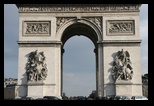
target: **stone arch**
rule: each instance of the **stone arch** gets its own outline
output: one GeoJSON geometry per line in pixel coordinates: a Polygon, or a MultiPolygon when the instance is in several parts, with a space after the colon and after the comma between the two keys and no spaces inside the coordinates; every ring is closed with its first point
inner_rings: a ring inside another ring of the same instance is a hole
{"type": "MultiPolygon", "coordinates": [[[[66,30],[72,26],[75,25],[73,26],[77,25],[79,28],[80,25],[84,25],[84,27],[89,27],[90,30],[93,30],[93,34],[94,32],[96,37],[97,35],[97,41],[95,42],[96,44],[98,40],[99,41],[103,40],[102,39],[102,35],[101,28],[100,28],[96,25],[87,19],[71,19],[65,23],[61,26],[60,27],[57,32],[56,35],[61,42],[63,40],[63,36],[66,30]]],[[[92,38],[91,40],[93,41],[92,38]]]]}
{"type": "Polygon", "coordinates": [[[30,96],[28,97],[33,97],[54,96],[61,97],[62,93],[61,88],[62,57],[62,51],[64,43],[74,34],[80,35],[84,35],[91,39],[95,45],[96,61],[96,84],[97,96],[104,96],[127,95],[142,95],[142,85],[141,81],[140,52],[140,45],[141,41],[139,36],[139,16],[140,8],[141,4],[98,4],[42,4],[15,4],[17,5],[20,18],[19,19],[19,41],[17,42],[19,46],[19,53],[18,80],[18,96],[21,97],[30,96]],[[48,72],[48,77],[44,80],[40,82],[31,82],[27,81],[27,76],[25,73],[25,64],[27,63],[27,59],[25,55],[34,51],[35,50],[41,51],[45,54],[48,72]],[[133,67],[134,73],[132,82],[125,80],[121,80],[118,82],[113,82],[111,70],[113,66],[112,62],[116,52],[123,49],[126,50],[130,53],[133,67]],[[80,32],[80,27],[85,30],[80,32]],[[77,30],[73,33],[72,29],[77,30]]]}
{"type": "MultiPolygon", "coordinates": [[[[63,48],[66,41],[70,38],[76,35],[81,35],[85,36],[90,39],[93,43],[95,47],[94,51],[96,58],[96,87],[97,95],[101,96],[102,94],[103,96],[102,88],[103,87],[99,85],[102,85],[102,74],[103,76],[102,70],[103,72],[102,67],[103,62],[102,60],[102,56],[101,58],[103,51],[102,52],[102,47],[99,43],[101,40],[102,42],[102,35],[101,28],[99,27],[94,23],[87,19],[70,19],[70,20],[61,25],[57,31],[57,33],[56,35],[60,41],[61,43],[62,41],[61,50],[61,76],[63,72],[63,58],[64,48],[63,48]]],[[[63,89],[62,81],[61,83],[61,94],[62,92],[62,87],[63,89]]],[[[61,77],[61,82],[62,80],[62,75],[61,77]]]]}

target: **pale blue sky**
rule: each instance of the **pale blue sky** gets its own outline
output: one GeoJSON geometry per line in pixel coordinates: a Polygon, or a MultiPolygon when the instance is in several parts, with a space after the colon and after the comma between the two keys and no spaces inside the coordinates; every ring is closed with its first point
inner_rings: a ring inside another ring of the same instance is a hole
{"type": "MultiPolygon", "coordinates": [[[[95,62],[95,55],[93,52],[94,46],[91,40],[83,36],[75,36],[71,38],[65,43],[64,49],[65,47],[64,59],[63,57],[64,62],[63,67],[64,72],[63,73],[63,80],[64,92],[69,96],[74,96],[79,95],[88,96],[92,91],[96,89],[96,83],[95,62]]],[[[18,47],[17,40],[18,42],[19,24],[19,16],[17,8],[14,4],[4,4],[4,77],[7,78],[11,77],[12,78],[17,78],[18,68],[18,47]]],[[[140,9],[140,35],[142,40],[141,47],[141,58],[142,74],[148,73],[148,5],[143,3],[140,9]]]]}

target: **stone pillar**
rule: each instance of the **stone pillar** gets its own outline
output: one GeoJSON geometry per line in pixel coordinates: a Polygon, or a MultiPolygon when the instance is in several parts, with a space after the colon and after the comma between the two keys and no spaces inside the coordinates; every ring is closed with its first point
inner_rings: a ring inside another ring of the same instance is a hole
{"type": "Polygon", "coordinates": [[[16,97],[25,97],[27,96],[37,98],[37,97],[50,96],[56,96],[60,98],[61,98],[61,42],[55,41],[43,41],[45,42],[37,41],[18,41],[19,47],[19,63],[18,82],[18,90],[17,88],[18,96],[16,97]],[[45,58],[46,56],[46,60],[47,70],[48,70],[46,79],[43,81],[42,82],[34,81],[31,82],[27,81],[26,69],[25,68],[27,62],[27,58],[25,56],[31,52],[36,51],[34,50],[43,51],[44,53],[45,58]]]}
{"type": "Polygon", "coordinates": [[[119,80],[121,81],[116,81],[115,86],[116,84],[116,95],[125,95],[130,97],[133,96],[132,93],[132,82],[131,81],[127,81],[119,80]]]}
{"type": "Polygon", "coordinates": [[[56,91],[55,95],[60,98],[62,98],[62,53],[61,49],[62,43],[57,43],[56,46],[56,62],[57,60],[55,68],[56,78],[55,82],[56,81],[55,83],[57,84],[55,90],[56,91]]]}
{"type": "Polygon", "coordinates": [[[27,95],[29,97],[37,98],[38,97],[43,97],[44,95],[44,82],[42,81],[36,82],[32,82],[30,80],[27,84],[28,88],[27,95]]]}
{"type": "Polygon", "coordinates": [[[97,75],[97,85],[98,83],[97,88],[97,96],[101,97],[104,96],[104,78],[103,65],[103,49],[102,44],[98,44],[98,56],[97,54],[98,59],[97,60],[98,68],[97,72],[98,70],[97,75]]]}
{"type": "Polygon", "coordinates": [[[63,58],[65,50],[64,50],[62,46],[61,51],[61,96],[63,96],[63,58]]]}
{"type": "Polygon", "coordinates": [[[95,48],[94,50],[96,62],[96,94],[98,97],[98,86],[99,88],[98,83],[98,74],[99,76],[98,71],[99,73],[98,68],[98,48],[95,48]]]}

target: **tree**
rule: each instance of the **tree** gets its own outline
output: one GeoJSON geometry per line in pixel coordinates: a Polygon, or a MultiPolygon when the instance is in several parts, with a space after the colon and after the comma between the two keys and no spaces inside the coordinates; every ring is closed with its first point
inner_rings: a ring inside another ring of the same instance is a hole
{"type": "Polygon", "coordinates": [[[64,100],[68,100],[68,98],[64,92],[63,91],[62,98],[64,100]]]}
{"type": "Polygon", "coordinates": [[[147,97],[148,99],[148,73],[143,75],[142,76],[142,86],[143,96],[147,97]]]}
{"type": "Polygon", "coordinates": [[[97,95],[96,90],[91,91],[93,92],[87,97],[90,98],[96,98],[97,95]]]}

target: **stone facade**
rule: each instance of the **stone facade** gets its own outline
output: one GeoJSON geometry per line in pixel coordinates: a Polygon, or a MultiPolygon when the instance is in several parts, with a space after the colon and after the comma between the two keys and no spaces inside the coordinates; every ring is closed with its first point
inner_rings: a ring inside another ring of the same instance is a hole
{"type": "Polygon", "coordinates": [[[9,78],[4,78],[4,87],[6,87],[8,85],[17,84],[18,80],[19,79],[9,78]]]}
{"type": "Polygon", "coordinates": [[[4,99],[7,100],[7,99],[12,100],[16,98],[18,94],[17,89],[18,88],[14,85],[11,86],[11,84],[9,87],[5,87],[4,90],[4,99]]]}
{"type": "Polygon", "coordinates": [[[141,71],[140,54],[140,43],[141,43],[139,31],[139,8],[142,4],[100,4],[98,5],[94,4],[88,5],[90,4],[16,4],[19,10],[19,40],[18,42],[19,46],[19,50],[18,81],[18,88],[19,86],[18,95],[20,97],[26,96],[41,97],[50,95],[60,97],[62,96],[62,84],[61,80],[62,76],[62,53],[64,43],[72,36],[76,34],[80,35],[84,35],[91,39],[95,46],[96,60],[96,86],[97,96],[110,96],[123,94],[125,93],[120,93],[121,89],[124,92],[130,91],[125,95],[142,95],[141,71]],[[28,83],[26,71],[25,66],[27,62],[26,55],[35,50],[42,51],[46,58],[46,62],[48,71],[46,79],[42,83],[38,82],[28,83]],[[125,81],[121,84],[115,82],[112,77],[111,72],[113,65],[112,63],[115,57],[116,52],[122,49],[129,52],[131,57],[132,65],[134,73],[133,77],[129,84],[125,81]]]}

